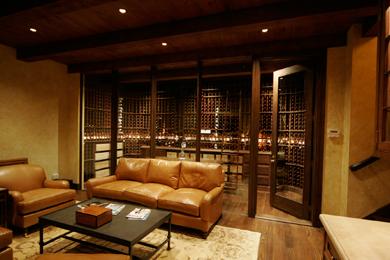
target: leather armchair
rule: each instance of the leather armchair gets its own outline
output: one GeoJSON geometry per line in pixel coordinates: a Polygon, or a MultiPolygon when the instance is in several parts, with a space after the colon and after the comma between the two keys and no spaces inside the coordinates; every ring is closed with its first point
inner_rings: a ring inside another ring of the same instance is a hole
{"type": "Polygon", "coordinates": [[[39,166],[27,164],[18,164],[20,165],[15,165],[0,167],[0,187],[4,187],[9,190],[9,194],[12,199],[11,219],[13,225],[21,228],[25,228],[38,223],[38,217],[71,205],[75,203],[75,198],[76,194],[75,190],[69,189],[69,183],[66,181],[57,181],[47,180],[44,170],[39,166]]]}
{"type": "Polygon", "coordinates": [[[5,260],[12,260],[13,258],[13,253],[12,248],[9,247],[9,246],[12,242],[12,231],[6,228],[2,227],[0,227],[0,259],[5,260]]]}

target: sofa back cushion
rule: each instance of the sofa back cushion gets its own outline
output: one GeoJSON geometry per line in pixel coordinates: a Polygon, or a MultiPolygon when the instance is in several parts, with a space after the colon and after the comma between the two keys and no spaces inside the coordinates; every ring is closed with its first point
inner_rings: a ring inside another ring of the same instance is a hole
{"type": "Polygon", "coordinates": [[[151,159],[150,162],[147,178],[147,182],[150,182],[163,184],[171,187],[175,189],[178,187],[178,181],[180,172],[180,168],[181,162],[179,161],[169,161],[165,160],[151,159]]]}
{"type": "Polygon", "coordinates": [[[128,158],[121,158],[118,163],[115,174],[116,174],[118,180],[131,180],[141,182],[146,182],[147,175],[150,159],[128,158]]]}
{"type": "Polygon", "coordinates": [[[17,191],[24,192],[38,188],[42,188],[46,177],[45,173],[42,167],[36,165],[26,164],[19,164],[17,165],[13,165],[0,167],[0,187],[6,188],[11,191],[17,191]]]}
{"type": "Polygon", "coordinates": [[[224,180],[221,164],[211,163],[191,162],[187,162],[183,161],[181,167],[179,182],[179,188],[195,188],[203,190],[208,192],[214,188],[221,185],[224,180]]]}

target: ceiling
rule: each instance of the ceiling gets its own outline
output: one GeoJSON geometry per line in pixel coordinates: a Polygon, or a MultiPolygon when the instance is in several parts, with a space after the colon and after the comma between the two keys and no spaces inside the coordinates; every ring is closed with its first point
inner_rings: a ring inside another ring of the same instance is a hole
{"type": "Polygon", "coordinates": [[[332,46],[345,45],[346,30],[354,23],[361,23],[366,34],[375,36],[376,30],[377,0],[316,1],[270,0],[82,0],[75,1],[63,0],[52,1],[46,0],[8,0],[0,9],[0,43],[16,48],[18,59],[29,61],[51,59],[68,65],[69,72],[83,72],[106,71],[117,69],[124,71],[144,70],[155,64],[159,68],[179,68],[195,66],[200,59],[210,64],[234,63],[256,54],[262,57],[277,57],[296,53],[315,52],[332,46]],[[127,10],[124,15],[118,11],[122,8],[127,10]],[[37,32],[31,32],[29,28],[34,28],[37,32]],[[269,32],[262,32],[266,27],[269,32]],[[162,46],[163,41],[168,46],[162,46]]]}

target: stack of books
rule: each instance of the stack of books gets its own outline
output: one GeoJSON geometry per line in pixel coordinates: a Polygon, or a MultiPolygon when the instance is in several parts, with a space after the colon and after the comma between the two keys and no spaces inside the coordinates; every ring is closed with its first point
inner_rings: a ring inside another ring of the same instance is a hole
{"type": "Polygon", "coordinates": [[[150,209],[140,208],[135,208],[128,214],[127,214],[126,218],[130,220],[146,220],[149,216],[151,212],[151,210],[150,209]]]}

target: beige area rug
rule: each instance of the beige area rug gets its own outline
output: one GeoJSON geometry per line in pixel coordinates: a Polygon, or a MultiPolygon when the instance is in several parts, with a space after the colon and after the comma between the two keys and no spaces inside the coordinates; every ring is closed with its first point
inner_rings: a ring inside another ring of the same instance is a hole
{"type": "MultiPolygon", "coordinates": [[[[171,250],[166,250],[166,245],[155,254],[151,259],[185,259],[189,260],[194,259],[258,259],[258,252],[261,234],[256,232],[220,226],[216,225],[212,231],[206,239],[176,232],[172,232],[171,243],[171,250]]],[[[15,237],[11,246],[14,251],[14,260],[35,259],[39,253],[39,233],[37,230],[27,238],[20,236],[15,237]]],[[[60,239],[44,247],[45,252],[92,253],[102,252],[101,250],[88,246],[78,244],[65,239],[60,239]]],[[[73,232],[72,236],[84,239],[94,243],[118,249],[126,253],[127,248],[104,241],[79,234],[73,232]]],[[[158,229],[147,236],[143,241],[154,244],[158,244],[166,238],[167,231],[158,229]]],[[[55,227],[45,227],[44,237],[45,241],[49,239],[65,232],[66,231],[55,227]]],[[[133,249],[133,254],[141,257],[147,255],[150,250],[144,247],[136,245],[133,249]]]]}

